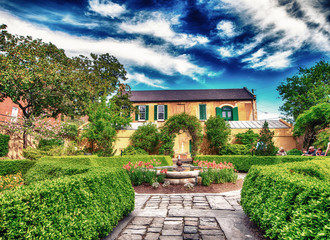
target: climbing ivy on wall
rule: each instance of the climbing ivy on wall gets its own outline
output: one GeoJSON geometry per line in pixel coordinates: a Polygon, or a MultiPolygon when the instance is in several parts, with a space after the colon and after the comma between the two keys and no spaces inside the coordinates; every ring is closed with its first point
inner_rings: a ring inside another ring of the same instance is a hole
{"type": "Polygon", "coordinates": [[[175,135],[180,133],[181,131],[185,132],[186,131],[190,134],[191,138],[191,154],[193,158],[196,155],[203,136],[202,133],[202,127],[199,121],[195,116],[191,116],[185,113],[175,115],[168,119],[164,125],[161,130],[161,142],[162,144],[159,150],[159,154],[172,155],[174,154],[173,148],[174,146],[175,135]]]}

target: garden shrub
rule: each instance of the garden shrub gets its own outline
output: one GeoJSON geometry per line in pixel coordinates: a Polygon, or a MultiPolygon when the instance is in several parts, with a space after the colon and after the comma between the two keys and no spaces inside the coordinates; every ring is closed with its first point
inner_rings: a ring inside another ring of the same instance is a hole
{"type": "Polygon", "coordinates": [[[43,155],[45,155],[46,152],[45,151],[41,151],[41,150],[30,147],[27,147],[29,148],[23,149],[23,154],[24,158],[32,160],[36,160],[40,159],[43,155]]]}
{"type": "Polygon", "coordinates": [[[64,140],[60,139],[41,139],[39,142],[38,147],[40,150],[44,150],[45,151],[49,150],[53,147],[56,146],[60,146],[64,145],[64,140]]]}
{"type": "Polygon", "coordinates": [[[0,134],[0,157],[6,156],[8,154],[9,150],[9,144],[10,136],[6,135],[0,134]]]}
{"type": "Polygon", "coordinates": [[[288,163],[271,166],[253,166],[245,179],[242,191],[241,201],[244,212],[264,231],[267,238],[274,239],[328,239],[330,234],[329,229],[329,211],[330,205],[329,201],[330,195],[330,160],[315,160],[296,163],[288,163]]]}
{"type": "Polygon", "coordinates": [[[0,175],[4,175],[15,174],[19,172],[20,170],[23,175],[30,169],[30,168],[34,166],[36,162],[35,161],[25,160],[0,160],[0,175]]]}
{"type": "Polygon", "coordinates": [[[38,182],[13,191],[5,191],[0,199],[0,230],[2,239],[99,239],[107,236],[118,223],[121,218],[126,215],[134,209],[134,190],[127,175],[123,169],[117,168],[108,169],[96,168],[91,168],[88,172],[76,175],[38,182]]]}
{"type": "Polygon", "coordinates": [[[237,144],[226,144],[220,151],[220,155],[251,155],[250,149],[247,145],[237,144]]]}
{"type": "Polygon", "coordinates": [[[242,156],[238,155],[224,156],[226,155],[221,156],[215,155],[197,155],[194,160],[197,161],[208,161],[210,162],[215,161],[216,163],[225,162],[230,162],[234,164],[235,169],[241,172],[248,172],[252,165],[270,165],[288,162],[293,162],[310,160],[323,159],[328,158],[326,157],[304,156],[254,156],[244,155],[242,156]]]}
{"type": "Polygon", "coordinates": [[[152,123],[149,122],[142,125],[138,127],[138,128],[133,134],[130,138],[130,140],[132,144],[132,146],[138,149],[142,149],[149,153],[154,153],[156,148],[159,143],[160,139],[160,134],[156,124],[152,123]]]}
{"type": "Polygon", "coordinates": [[[125,155],[148,155],[148,153],[143,149],[129,145],[131,146],[126,147],[122,153],[120,154],[125,155]]]}
{"type": "Polygon", "coordinates": [[[301,150],[296,149],[292,149],[288,151],[287,150],[287,155],[294,155],[301,156],[303,154],[301,150]]]}

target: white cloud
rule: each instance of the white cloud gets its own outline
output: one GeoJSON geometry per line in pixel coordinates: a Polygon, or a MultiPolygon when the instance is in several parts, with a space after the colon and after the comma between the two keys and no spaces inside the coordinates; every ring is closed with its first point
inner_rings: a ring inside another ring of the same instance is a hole
{"type": "MultiPolygon", "coordinates": [[[[292,16],[287,12],[285,6],[279,6],[277,1],[269,0],[257,0],[253,1],[247,0],[238,0],[234,1],[228,0],[222,0],[223,6],[230,12],[236,12],[247,26],[251,25],[258,29],[257,35],[249,42],[242,46],[239,44],[234,45],[237,54],[231,54],[233,57],[248,53],[265,41],[269,41],[268,45],[264,46],[265,58],[257,58],[252,54],[242,61],[248,62],[251,67],[264,69],[269,68],[276,68],[278,69],[287,67],[291,65],[290,56],[303,47],[307,45],[312,46],[312,51],[316,50],[324,52],[330,52],[330,43],[329,39],[322,29],[330,33],[330,27],[326,19],[326,15],[321,12],[320,8],[314,8],[316,3],[306,0],[298,0],[306,16],[303,19],[292,16]],[[319,27],[315,28],[308,27],[307,22],[319,23],[319,27]],[[273,52],[275,48],[277,51],[273,52]]],[[[235,33],[229,23],[219,25],[223,34],[235,33]]],[[[224,54],[229,56],[230,52],[222,50],[219,54],[224,54]]]]}
{"type": "Polygon", "coordinates": [[[220,47],[218,50],[220,54],[223,58],[234,57],[232,56],[236,55],[231,46],[230,48],[227,47],[220,47]]]}
{"type": "Polygon", "coordinates": [[[132,85],[140,84],[144,84],[148,86],[164,89],[165,89],[169,88],[164,86],[165,82],[163,80],[151,79],[145,76],[145,74],[137,73],[129,74],[128,72],[127,76],[128,80],[127,82],[132,85]]]}
{"type": "Polygon", "coordinates": [[[65,23],[67,23],[71,25],[79,26],[83,27],[92,28],[98,26],[98,24],[94,23],[82,23],[76,20],[69,15],[67,15],[63,17],[62,20],[65,23]]]}
{"type": "Polygon", "coordinates": [[[132,21],[128,22],[124,22],[120,24],[120,29],[128,33],[133,33],[153,35],[153,36],[161,38],[168,42],[169,42],[175,45],[181,45],[186,47],[190,47],[199,44],[205,44],[209,42],[208,38],[200,35],[196,35],[180,33],[176,33],[172,28],[172,24],[173,25],[177,24],[177,17],[172,18],[170,19],[163,14],[156,12],[150,17],[146,20],[146,16],[142,14],[138,17],[143,20],[132,21]]]}
{"type": "Polygon", "coordinates": [[[292,51],[291,50],[280,52],[282,51],[279,51],[267,56],[265,51],[263,50],[265,49],[259,49],[258,51],[254,53],[249,57],[242,59],[242,62],[247,62],[249,63],[248,67],[256,69],[263,69],[261,70],[268,69],[280,69],[289,67],[291,64],[290,56],[292,55],[292,51]]]}
{"type": "Polygon", "coordinates": [[[90,0],[89,2],[89,6],[90,10],[99,14],[106,17],[116,18],[121,16],[122,14],[126,12],[126,8],[124,5],[120,5],[111,1],[105,0],[90,0]]]}
{"type": "Polygon", "coordinates": [[[88,56],[91,52],[98,54],[109,53],[115,56],[126,66],[141,66],[150,67],[168,75],[173,75],[177,73],[190,77],[197,81],[198,81],[198,76],[205,73],[206,69],[198,67],[198,66],[190,62],[189,57],[186,55],[173,56],[161,49],[153,49],[144,45],[141,41],[135,40],[119,40],[111,38],[101,39],[100,40],[87,37],[76,37],[62,32],[52,31],[47,28],[40,26],[36,26],[21,20],[3,11],[0,11],[0,22],[8,22],[8,32],[24,36],[29,35],[35,38],[39,38],[46,42],[52,42],[58,47],[64,49],[69,56],[76,56],[81,54],[88,56]]]}
{"type": "Polygon", "coordinates": [[[221,20],[217,25],[218,35],[221,37],[227,38],[231,38],[239,34],[235,31],[235,27],[233,22],[226,20],[221,20]]]}

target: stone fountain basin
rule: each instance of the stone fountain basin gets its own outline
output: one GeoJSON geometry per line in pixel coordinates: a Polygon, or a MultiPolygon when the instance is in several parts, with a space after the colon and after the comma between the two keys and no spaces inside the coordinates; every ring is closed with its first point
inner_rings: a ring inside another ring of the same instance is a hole
{"type": "Polygon", "coordinates": [[[171,171],[167,172],[166,177],[169,178],[177,179],[188,178],[194,178],[198,176],[199,174],[199,170],[195,170],[193,171],[180,171],[182,172],[171,171]]]}

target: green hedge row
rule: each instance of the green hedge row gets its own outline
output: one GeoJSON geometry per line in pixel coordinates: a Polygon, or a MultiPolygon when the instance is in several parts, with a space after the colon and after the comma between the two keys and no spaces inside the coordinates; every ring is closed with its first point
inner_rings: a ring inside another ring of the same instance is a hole
{"type": "Polygon", "coordinates": [[[160,161],[162,166],[172,166],[173,164],[172,158],[170,156],[158,155],[126,155],[122,156],[104,157],[99,157],[92,155],[93,156],[84,155],[79,156],[73,156],[45,157],[41,158],[41,162],[49,161],[58,162],[75,164],[91,166],[110,167],[121,167],[129,162],[135,163],[141,161],[147,162],[151,160],[155,159],[160,161]]]}
{"type": "Polygon", "coordinates": [[[330,201],[330,160],[324,160],[310,161],[295,163],[288,163],[271,166],[253,166],[245,179],[241,196],[241,203],[244,211],[261,229],[265,231],[265,236],[271,239],[329,239],[330,233],[329,217],[330,201]]]}
{"type": "Polygon", "coordinates": [[[0,157],[6,156],[8,154],[9,150],[9,144],[10,136],[6,135],[0,134],[0,157]]]}
{"type": "Polygon", "coordinates": [[[248,172],[250,168],[254,165],[272,165],[282,163],[290,162],[294,162],[310,160],[318,160],[328,158],[328,157],[303,156],[259,156],[237,155],[225,156],[213,155],[197,155],[194,160],[205,161],[215,161],[216,163],[225,162],[232,162],[235,167],[235,169],[241,172],[248,172]]]}
{"type": "Polygon", "coordinates": [[[24,174],[32,167],[34,166],[36,162],[35,161],[27,160],[0,160],[0,175],[15,174],[21,171],[23,175],[24,174]]]}
{"type": "MultiPolygon", "coordinates": [[[[1,239],[98,239],[107,236],[117,224],[120,219],[134,209],[134,189],[132,188],[130,180],[124,169],[118,168],[99,168],[90,167],[85,173],[69,176],[59,177],[55,179],[36,182],[13,191],[8,190],[4,192],[0,199],[0,233],[1,239]]],[[[38,167],[38,162],[35,167],[38,167]]]]}

